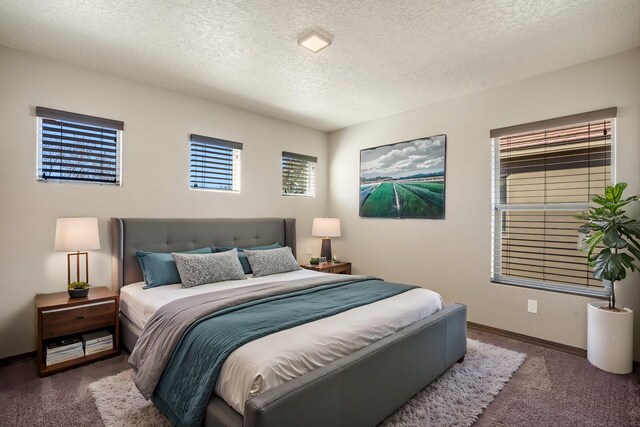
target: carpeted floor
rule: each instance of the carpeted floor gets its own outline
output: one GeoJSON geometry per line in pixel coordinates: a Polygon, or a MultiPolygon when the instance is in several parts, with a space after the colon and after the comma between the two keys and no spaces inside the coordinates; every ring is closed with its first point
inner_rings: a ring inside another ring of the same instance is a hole
{"type": "MultiPolygon", "coordinates": [[[[583,358],[491,334],[469,329],[470,338],[527,354],[527,359],[477,421],[475,426],[640,426],[640,374],[637,370],[633,374],[622,376],[605,373],[592,366],[583,358]]],[[[127,368],[126,356],[120,356],[41,379],[37,378],[34,360],[21,361],[0,368],[0,426],[102,426],[97,409],[87,389],[88,385],[98,379],[117,374],[127,368]]]]}
{"type": "Polygon", "coordinates": [[[580,357],[488,333],[469,329],[469,336],[480,341],[526,353],[527,359],[481,416],[474,426],[541,426],[568,427],[640,426],[640,372],[637,368],[632,374],[624,375],[611,374],[600,370],[590,364],[586,358],[580,357]]]}

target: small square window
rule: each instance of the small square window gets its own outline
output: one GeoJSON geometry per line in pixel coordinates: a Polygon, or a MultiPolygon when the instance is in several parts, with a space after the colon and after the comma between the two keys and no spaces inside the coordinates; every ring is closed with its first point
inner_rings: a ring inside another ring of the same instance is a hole
{"type": "Polygon", "coordinates": [[[241,161],[242,144],[235,142],[197,135],[191,135],[190,140],[190,189],[216,190],[236,192],[240,192],[240,183],[241,161]]]}
{"type": "Polygon", "coordinates": [[[91,183],[114,185],[120,185],[120,158],[123,123],[116,121],[78,114],[37,107],[36,112],[38,119],[38,141],[37,180],[45,182],[68,182],[91,183]]]}
{"type": "Polygon", "coordinates": [[[315,197],[315,167],[317,162],[317,158],[288,152],[282,152],[282,194],[288,196],[298,196],[315,197]]]}

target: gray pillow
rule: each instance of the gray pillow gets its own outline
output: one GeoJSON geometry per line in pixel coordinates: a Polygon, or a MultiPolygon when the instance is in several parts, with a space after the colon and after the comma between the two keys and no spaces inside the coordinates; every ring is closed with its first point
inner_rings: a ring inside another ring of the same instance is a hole
{"type": "Polygon", "coordinates": [[[293,255],[290,246],[281,248],[266,250],[244,250],[250,264],[255,277],[267,276],[268,275],[293,271],[302,269],[301,268],[293,255]]]}
{"type": "Polygon", "coordinates": [[[246,279],[243,269],[238,258],[237,250],[234,249],[228,252],[205,254],[193,254],[173,253],[171,254],[174,260],[181,279],[183,288],[188,288],[204,284],[228,280],[246,279]]]}

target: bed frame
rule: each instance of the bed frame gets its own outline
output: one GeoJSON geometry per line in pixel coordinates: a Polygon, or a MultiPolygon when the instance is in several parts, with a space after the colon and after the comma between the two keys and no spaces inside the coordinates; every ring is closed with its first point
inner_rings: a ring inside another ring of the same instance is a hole
{"type": "MultiPolygon", "coordinates": [[[[455,363],[464,359],[466,352],[466,305],[452,304],[439,312],[356,352],[268,391],[246,401],[244,418],[214,394],[208,404],[202,425],[213,427],[281,427],[374,426],[455,363]]],[[[119,291],[122,286],[142,281],[142,274],[135,255],[137,250],[161,252],[184,251],[209,246],[231,246],[250,247],[278,242],[290,247],[296,255],[296,239],[295,218],[220,219],[181,219],[111,218],[112,254],[112,286],[119,291]]],[[[121,341],[129,351],[133,348],[142,331],[121,313],[121,341]]]]}

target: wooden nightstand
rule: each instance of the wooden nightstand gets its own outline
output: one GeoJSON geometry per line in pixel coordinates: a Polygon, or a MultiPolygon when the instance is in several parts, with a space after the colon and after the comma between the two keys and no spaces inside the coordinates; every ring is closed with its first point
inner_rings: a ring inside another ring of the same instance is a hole
{"type": "Polygon", "coordinates": [[[329,262],[324,264],[313,265],[309,264],[301,265],[301,267],[306,269],[311,270],[328,273],[343,274],[351,274],[351,262],[329,262]]]}
{"type": "Polygon", "coordinates": [[[47,375],[103,358],[119,354],[119,295],[105,287],[91,287],[87,297],[79,298],[70,298],[67,292],[62,292],[47,294],[37,294],[34,299],[37,312],[37,339],[36,344],[38,356],[38,371],[41,376],[47,375]],[[113,336],[113,348],[97,353],[52,365],[46,367],[45,345],[47,341],[69,335],[74,335],[104,329],[108,330],[113,336]]]}

